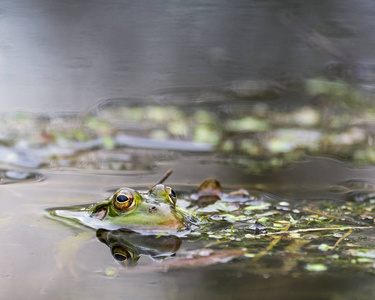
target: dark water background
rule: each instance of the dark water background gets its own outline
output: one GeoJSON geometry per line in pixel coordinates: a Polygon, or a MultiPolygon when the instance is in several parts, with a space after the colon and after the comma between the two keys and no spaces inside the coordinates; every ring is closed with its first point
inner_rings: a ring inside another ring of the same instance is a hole
{"type": "Polygon", "coordinates": [[[276,15],[283,8],[298,14],[303,20],[331,38],[339,46],[363,59],[372,60],[375,49],[375,39],[373,14],[375,9],[371,1],[253,1],[103,1],[99,0],[85,1],[63,1],[23,0],[5,1],[0,4],[0,71],[1,111],[16,110],[31,110],[39,112],[69,110],[83,110],[99,100],[117,97],[147,96],[159,88],[219,84],[238,79],[267,79],[279,76],[311,76],[319,73],[326,63],[332,59],[301,41],[279,22],[276,15]]]}
{"type": "MultiPolygon", "coordinates": [[[[370,1],[363,0],[355,1],[324,0],[308,1],[241,1],[206,0],[202,1],[157,1],[83,0],[79,1],[31,0],[3,0],[0,5],[0,112],[19,111],[54,114],[69,111],[86,112],[98,101],[113,98],[138,97],[153,105],[153,98],[147,97],[167,88],[214,86],[223,86],[229,82],[246,79],[266,80],[279,77],[306,78],[320,75],[331,57],[306,44],[280,23],[277,14],[284,9],[291,11],[330,39],[339,47],[364,60],[373,61],[375,50],[375,5],[370,1]]],[[[369,299],[375,294],[373,277],[357,273],[327,275],[321,274],[309,274],[297,278],[287,275],[254,274],[238,270],[236,265],[221,264],[212,267],[166,272],[125,272],[116,277],[103,276],[104,269],[117,267],[105,246],[94,240],[89,241],[78,254],[73,272],[68,261],[57,267],[56,260],[56,244],[79,231],[45,219],[44,209],[55,206],[88,203],[103,200],[106,189],[125,185],[150,186],[169,168],[175,169],[169,184],[194,186],[207,177],[217,177],[224,185],[247,188],[260,183],[266,191],[291,199],[330,196],[326,187],[348,179],[357,178],[371,180],[375,174],[375,168],[352,169],[343,163],[330,158],[320,158],[294,164],[277,172],[254,175],[238,166],[221,165],[207,156],[198,157],[187,155],[176,160],[158,162],[156,171],[127,174],[109,174],[62,168],[43,170],[44,181],[0,186],[1,211],[0,216],[0,228],[3,242],[0,248],[0,299],[284,299],[369,299]]],[[[287,101],[280,100],[273,103],[281,109],[297,106],[309,99],[295,96],[287,101]]],[[[208,107],[215,112],[216,106],[208,107]]]]}

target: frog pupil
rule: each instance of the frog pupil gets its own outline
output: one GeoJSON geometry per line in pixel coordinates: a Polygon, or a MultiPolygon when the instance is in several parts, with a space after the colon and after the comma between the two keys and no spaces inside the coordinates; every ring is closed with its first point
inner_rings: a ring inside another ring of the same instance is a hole
{"type": "Polygon", "coordinates": [[[118,202],[124,202],[129,200],[129,198],[127,196],[123,195],[118,195],[116,199],[117,199],[118,202]]]}
{"type": "Polygon", "coordinates": [[[171,189],[170,194],[171,197],[174,198],[176,197],[176,194],[173,189],[171,189]]]}
{"type": "Polygon", "coordinates": [[[117,261],[121,261],[122,262],[127,260],[127,257],[124,255],[119,253],[115,253],[114,256],[114,257],[117,261]]]}

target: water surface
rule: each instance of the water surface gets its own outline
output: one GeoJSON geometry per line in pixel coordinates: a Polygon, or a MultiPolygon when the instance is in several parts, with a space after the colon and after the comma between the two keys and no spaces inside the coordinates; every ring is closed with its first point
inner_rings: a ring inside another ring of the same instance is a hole
{"type": "MultiPolygon", "coordinates": [[[[122,186],[138,188],[151,187],[169,168],[175,171],[166,183],[182,193],[191,193],[207,177],[218,178],[227,191],[243,188],[255,192],[262,191],[290,204],[302,204],[318,210],[322,202],[347,211],[357,204],[349,192],[366,194],[363,215],[354,217],[372,227],[373,190],[365,188],[374,185],[375,157],[373,149],[374,107],[373,83],[363,82],[361,77],[347,78],[345,74],[327,75],[327,64],[336,59],[315,46],[311,46],[280,22],[280,11],[290,11],[308,26],[360,61],[372,61],[375,46],[373,6],[371,1],[315,1],[310,3],[270,1],[75,1],[10,0],[0,3],[0,108],[2,124],[0,131],[0,195],[1,199],[0,230],[3,238],[0,250],[0,299],[104,299],[209,299],[367,299],[374,295],[373,228],[355,232],[342,242],[343,267],[332,263],[334,252],[321,252],[317,241],[303,253],[323,262],[326,255],[334,267],[321,271],[308,271],[304,260],[286,252],[278,255],[294,239],[286,238],[257,264],[251,257],[238,257],[228,262],[201,266],[160,269],[161,264],[144,255],[133,268],[124,267],[116,262],[106,245],[98,241],[93,230],[82,226],[72,226],[49,218],[46,208],[101,202],[115,189],[122,186]],[[368,257],[349,256],[360,247],[366,248],[368,257]]],[[[165,259],[170,262],[212,241],[183,239],[176,256],[165,259]]],[[[255,241],[261,252],[270,243],[255,241]]],[[[327,241],[333,246],[332,235],[327,234],[327,241]]]]}

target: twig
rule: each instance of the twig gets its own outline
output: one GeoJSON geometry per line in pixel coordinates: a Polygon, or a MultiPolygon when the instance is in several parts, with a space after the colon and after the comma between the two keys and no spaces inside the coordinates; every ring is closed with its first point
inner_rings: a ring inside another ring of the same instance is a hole
{"type": "Polygon", "coordinates": [[[320,231],[330,231],[334,230],[357,229],[366,229],[375,228],[375,227],[369,226],[355,226],[353,227],[347,226],[343,227],[336,227],[318,228],[314,228],[300,229],[289,231],[283,231],[254,235],[254,237],[264,237],[276,235],[290,234],[297,233],[313,232],[320,231]]]}
{"type": "Polygon", "coordinates": [[[324,216],[328,218],[331,218],[342,221],[347,221],[346,219],[332,215],[318,211],[306,208],[302,208],[301,210],[307,212],[319,215],[324,216]]]}
{"type": "MultiPolygon", "coordinates": [[[[270,251],[278,244],[282,237],[283,236],[277,236],[279,237],[274,237],[274,238],[270,244],[264,250],[259,253],[254,257],[253,261],[257,261],[266,254],[270,251]]],[[[288,232],[288,228],[289,229],[291,225],[290,223],[284,228],[283,228],[281,232],[285,233],[288,232]]]]}
{"type": "Polygon", "coordinates": [[[335,244],[331,249],[332,250],[334,250],[340,243],[340,242],[350,235],[353,231],[353,230],[351,227],[348,232],[343,235],[343,236],[339,238],[335,244]]]}
{"type": "Polygon", "coordinates": [[[229,243],[230,242],[234,242],[231,240],[225,240],[221,241],[218,241],[210,243],[204,246],[204,248],[209,248],[209,247],[221,244],[229,243]]]}
{"type": "Polygon", "coordinates": [[[173,172],[174,171],[170,169],[170,170],[167,171],[163,176],[156,184],[160,184],[164,183],[173,172]]]}
{"type": "Polygon", "coordinates": [[[329,218],[335,219],[344,222],[346,222],[358,225],[362,225],[366,226],[367,225],[366,223],[354,220],[351,220],[344,218],[332,215],[322,212],[306,208],[302,208],[301,210],[305,212],[306,212],[323,216],[329,218]]]}

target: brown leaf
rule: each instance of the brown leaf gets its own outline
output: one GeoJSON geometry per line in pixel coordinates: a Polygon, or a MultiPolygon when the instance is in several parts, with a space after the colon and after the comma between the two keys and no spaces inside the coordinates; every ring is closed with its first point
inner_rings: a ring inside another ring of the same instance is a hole
{"type": "Polygon", "coordinates": [[[197,192],[199,196],[204,195],[215,195],[220,196],[222,193],[222,188],[220,182],[215,179],[210,178],[208,179],[207,179],[201,183],[197,190],[197,192]]]}

